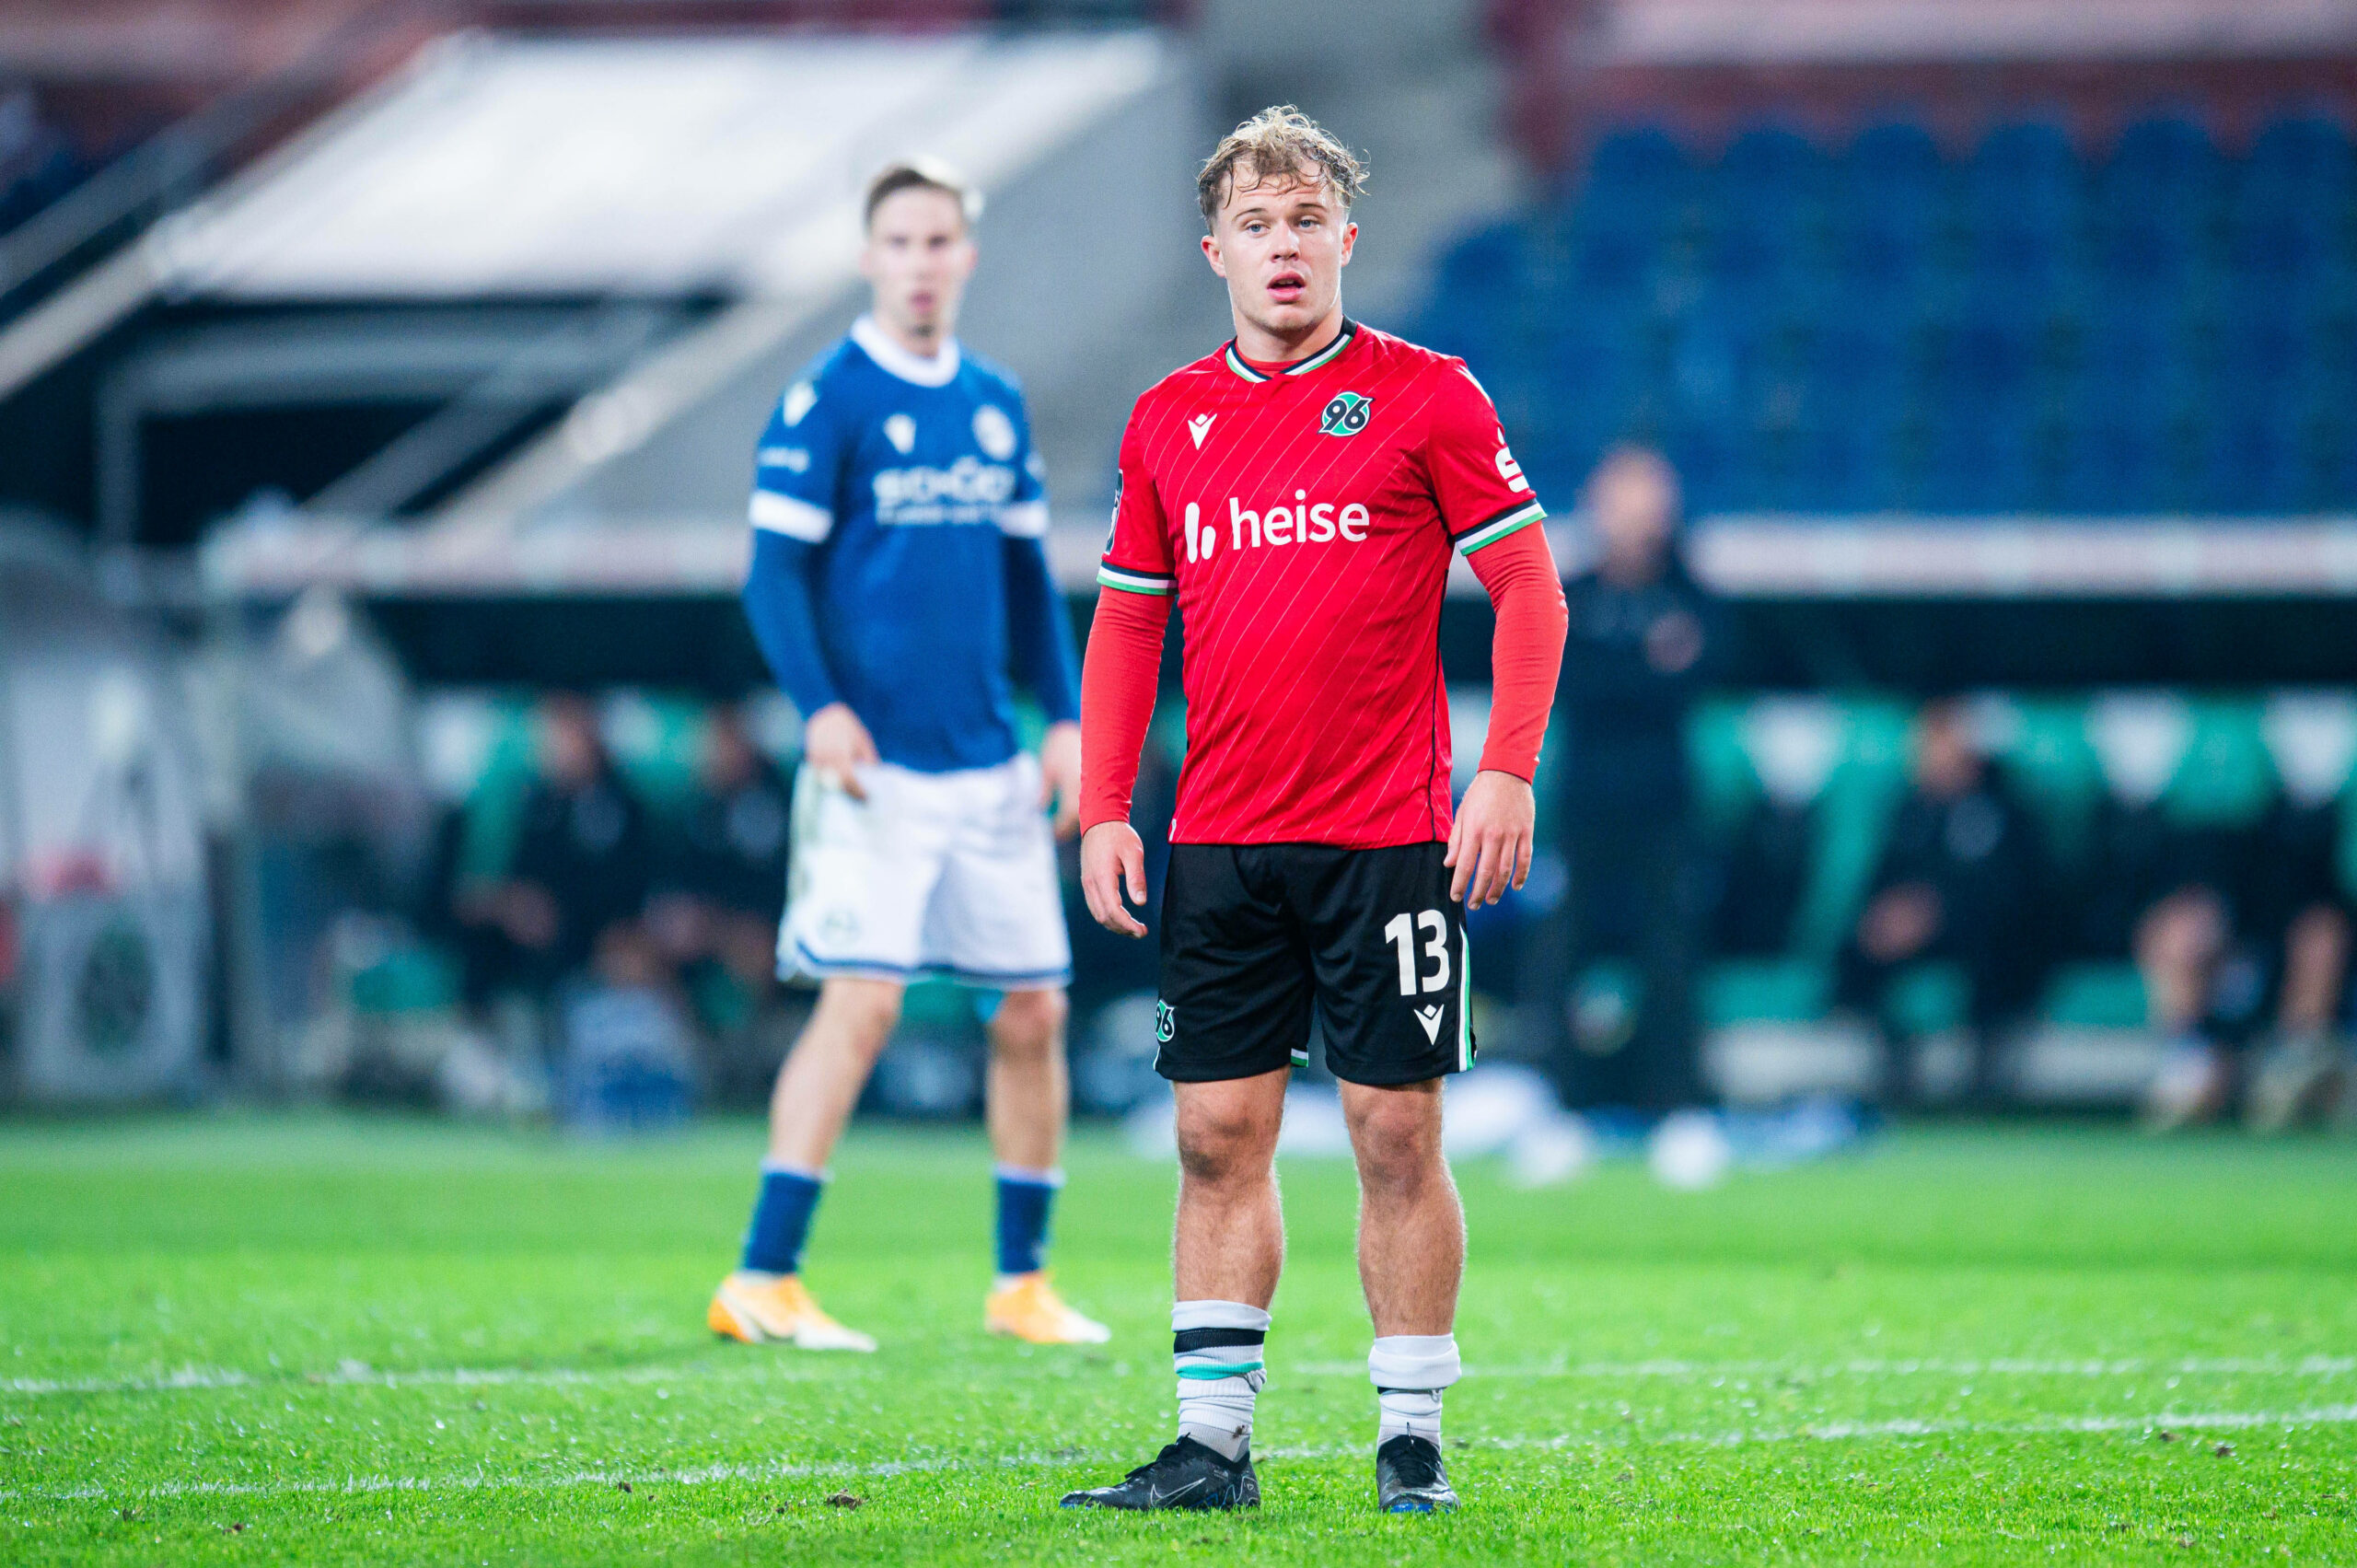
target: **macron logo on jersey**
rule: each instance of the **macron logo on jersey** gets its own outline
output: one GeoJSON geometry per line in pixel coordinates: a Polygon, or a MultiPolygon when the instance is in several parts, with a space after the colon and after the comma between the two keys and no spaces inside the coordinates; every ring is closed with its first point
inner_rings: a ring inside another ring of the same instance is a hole
{"type": "Polygon", "coordinates": [[[1189,422],[1188,426],[1195,448],[1200,450],[1215,416],[1208,413],[1197,415],[1189,422]]]}
{"type": "MultiPolygon", "coordinates": [[[[1246,510],[1236,497],[1227,500],[1227,548],[1232,551],[1304,543],[1325,543],[1337,540],[1354,544],[1365,540],[1371,514],[1366,506],[1359,503],[1336,504],[1309,501],[1306,492],[1295,491],[1295,506],[1272,505],[1262,511],[1246,510]]],[[[1221,538],[1217,521],[1203,523],[1198,504],[1187,503],[1182,524],[1190,563],[1209,560],[1220,546],[1221,538]]]]}

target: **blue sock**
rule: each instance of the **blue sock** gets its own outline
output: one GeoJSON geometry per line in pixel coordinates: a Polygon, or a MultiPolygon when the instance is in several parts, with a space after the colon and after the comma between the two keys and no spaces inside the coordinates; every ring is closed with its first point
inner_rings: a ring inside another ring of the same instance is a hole
{"type": "Polygon", "coordinates": [[[814,1211],[824,1188],[820,1179],[804,1170],[763,1165],[761,1188],[745,1240],[740,1267],[744,1270],[778,1274],[798,1273],[800,1256],[814,1211]]]}
{"type": "Polygon", "coordinates": [[[1002,1165],[996,1167],[997,1208],[996,1231],[997,1271],[1003,1277],[1038,1272],[1044,1267],[1050,1213],[1055,1192],[1062,1183],[1061,1171],[1039,1171],[1002,1165]]]}

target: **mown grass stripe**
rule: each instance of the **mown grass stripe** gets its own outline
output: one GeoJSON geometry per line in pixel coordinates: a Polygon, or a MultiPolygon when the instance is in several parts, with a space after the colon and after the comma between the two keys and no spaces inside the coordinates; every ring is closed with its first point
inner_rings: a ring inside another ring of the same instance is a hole
{"type": "MultiPolygon", "coordinates": [[[[905,1474],[1081,1468],[1125,1461],[1122,1455],[1054,1454],[853,1463],[722,1465],[645,1470],[606,1469],[569,1471],[549,1476],[463,1474],[443,1477],[348,1477],[341,1481],[158,1482],[143,1486],[0,1489],[0,1501],[60,1503],[213,1496],[259,1497],[506,1490],[550,1491],[617,1484],[702,1486],[731,1481],[836,1478],[886,1479],[905,1474]]],[[[1787,1427],[1648,1434],[1622,1424],[1583,1433],[1467,1439],[1469,1447],[1506,1452],[1591,1446],[1622,1448],[1673,1445],[1725,1447],[1799,1442],[1842,1442],[1936,1435],[2027,1436],[2357,1425],[2357,1403],[2269,1411],[2166,1411],[2042,1418],[2018,1422],[1938,1421],[1904,1418],[1879,1422],[1830,1422],[1787,1427]]],[[[1255,1450],[1257,1458],[1313,1461],[1364,1457],[1364,1445],[1318,1445],[1255,1450]]]]}
{"type": "MultiPolygon", "coordinates": [[[[2290,1362],[2273,1358],[2228,1356],[2174,1359],[2031,1358],[1860,1360],[1810,1365],[1771,1361],[1692,1362],[1675,1361],[1468,1365],[1465,1376],[1488,1379],[1699,1380],[1713,1378],[1860,1379],[1939,1376],[2083,1378],[2165,1375],[2318,1378],[2357,1376],[2357,1356],[2311,1356],[2290,1362]]],[[[772,1357],[734,1365],[668,1364],[613,1369],[465,1367],[261,1376],[227,1369],[192,1369],[144,1378],[0,1379],[0,1396],[38,1397],[359,1387],[365,1388],[632,1385],[701,1379],[818,1381],[868,1372],[864,1365],[772,1357]]],[[[1364,1361],[1291,1363],[1282,1369],[1290,1376],[1364,1378],[1364,1361]]]]}

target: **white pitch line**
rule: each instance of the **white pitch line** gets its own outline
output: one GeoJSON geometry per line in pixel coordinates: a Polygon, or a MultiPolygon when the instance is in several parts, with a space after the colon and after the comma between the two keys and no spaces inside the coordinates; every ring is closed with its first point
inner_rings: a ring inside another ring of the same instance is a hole
{"type": "Polygon", "coordinates": [[[744,1380],[810,1380],[824,1375],[815,1367],[799,1365],[781,1357],[732,1368],[681,1365],[601,1369],[529,1368],[432,1368],[401,1371],[343,1368],[324,1374],[257,1376],[230,1369],[185,1368],[162,1376],[110,1379],[0,1379],[0,1393],[36,1397],[75,1394],[151,1393],[239,1388],[290,1390],[309,1387],[359,1387],[394,1388],[415,1386],[491,1387],[501,1386],[594,1386],[660,1383],[754,1374],[744,1380]]]}
{"type": "MultiPolygon", "coordinates": [[[[2296,1361],[2242,1357],[2143,1359],[1857,1360],[1810,1366],[1767,1361],[1717,1362],[1657,1361],[1475,1365],[1464,1369],[1468,1377],[1502,1379],[1676,1380],[1779,1378],[1806,1381],[1926,1376],[2065,1377],[2089,1378],[2171,1375],[2326,1378],[2357,1375],[2357,1356],[2309,1356],[2296,1361]]],[[[231,1369],[188,1368],[147,1377],[67,1379],[0,1379],[0,1395],[43,1396],[345,1387],[621,1386],[696,1380],[811,1380],[828,1376],[819,1364],[774,1357],[729,1366],[691,1364],[604,1369],[435,1368],[398,1371],[347,1367],[325,1374],[258,1376],[231,1369]]],[[[1364,1362],[1280,1363],[1271,1369],[1281,1376],[1364,1377],[1364,1362]]]]}
{"type": "Polygon", "coordinates": [[[2357,1405],[2335,1405],[2282,1412],[2160,1411],[2146,1414],[2041,1418],[2019,1423],[1948,1422],[1899,1419],[1870,1423],[1832,1422],[1805,1424],[1792,1429],[1763,1429],[1740,1434],[1668,1434],[1651,1440],[1726,1446],[1757,1442],[1850,1440],[1876,1437],[1952,1434],[2045,1434],[2186,1430],[2232,1430],[2272,1426],[2307,1426],[2357,1423],[2357,1405]]]}
{"type": "MultiPolygon", "coordinates": [[[[715,1465],[670,1470],[593,1469],[542,1476],[464,1474],[443,1477],[349,1476],[343,1480],[260,1482],[168,1481],[140,1487],[0,1490],[0,1500],[59,1503],[214,1496],[258,1498],[508,1490],[540,1492],[621,1484],[699,1486],[728,1481],[838,1478],[885,1479],[902,1474],[1049,1469],[1114,1462],[1097,1455],[1066,1455],[891,1461],[877,1463],[715,1465]]],[[[1665,1444],[1724,1446],[1953,1434],[2001,1436],[2185,1430],[2234,1430],[2357,1424],[2357,1405],[2336,1405],[2274,1411],[2166,1411],[2145,1414],[2049,1418],[2017,1423],[1929,1422],[1828,1423],[1788,1428],[1752,1428],[1713,1433],[1642,1433],[1624,1427],[1585,1434],[1475,1439],[1472,1446],[1503,1451],[1555,1450],[1583,1446],[1623,1447],[1665,1444]]],[[[1262,1458],[1317,1460],[1364,1454],[1363,1444],[1269,1448],[1262,1458]]]]}
{"type": "MultiPolygon", "coordinates": [[[[1769,1361],[1702,1363],[1670,1360],[1634,1362],[1538,1363],[1466,1366],[1464,1376],[1504,1379],[1688,1380],[1739,1377],[1819,1380],[1924,1376],[2092,1377],[2164,1375],[2327,1377],[2357,1374],[2357,1357],[2310,1356],[2297,1361],[2265,1358],[2113,1359],[1859,1360],[1812,1366],[1769,1361]]],[[[1303,1376],[1364,1377],[1366,1368],[1362,1362],[1317,1362],[1271,1369],[1303,1376]]]]}

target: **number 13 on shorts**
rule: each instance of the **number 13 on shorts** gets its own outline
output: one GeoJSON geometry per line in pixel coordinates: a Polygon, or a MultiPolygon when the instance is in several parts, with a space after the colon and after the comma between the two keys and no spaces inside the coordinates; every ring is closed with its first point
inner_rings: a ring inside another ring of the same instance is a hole
{"type": "Polygon", "coordinates": [[[1395,946],[1397,954],[1399,993],[1404,996],[1445,991],[1452,979],[1448,923],[1441,909],[1428,909],[1414,915],[1402,912],[1383,927],[1384,937],[1395,946]],[[1421,957],[1418,950],[1418,935],[1422,937],[1421,957]]]}

